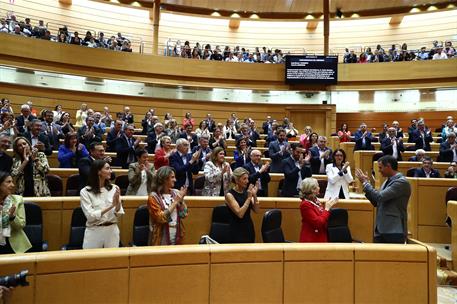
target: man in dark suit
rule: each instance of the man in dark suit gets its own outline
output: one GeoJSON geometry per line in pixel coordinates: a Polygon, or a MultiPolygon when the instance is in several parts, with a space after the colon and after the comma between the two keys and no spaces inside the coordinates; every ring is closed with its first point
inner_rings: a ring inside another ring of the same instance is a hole
{"type": "Polygon", "coordinates": [[[399,138],[404,138],[404,134],[402,128],[399,127],[399,122],[397,121],[393,121],[392,124],[392,128],[393,126],[396,130],[396,137],[399,138]]]}
{"type": "Polygon", "coordinates": [[[414,177],[431,178],[440,178],[439,170],[433,169],[433,162],[431,158],[429,157],[425,157],[422,162],[422,167],[415,170],[414,177]]]}
{"type": "Polygon", "coordinates": [[[179,189],[184,186],[186,186],[189,194],[192,194],[193,189],[193,185],[192,174],[197,174],[199,169],[198,162],[200,155],[200,150],[196,151],[194,154],[188,153],[190,144],[187,140],[183,138],[179,138],[176,142],[176,152],[172,153],[169,158],[170,166],[174,168],[176,180],[174,188],[179,189]]]}
{"type": "Polygon", "coordinates": [[[287,158],[290,156],[289,149],[289,143],[287,142],[286,131],[280,128],[276,133],[278,139],[270,143],[268,148],[269,156],[272,160],[270,171],[273,173],[283,173],[283,165],[282,160],[287,158]]]}
{"type": "Polygon", "coordinates": [[[308,177],[312,176],[310,165],[311,154],[309,152],[305,157],[303,154],[303,150],[298,143],[292,143],[291,146],[291,155],[282,161],[284,170],[284,183],[282,189],[281,195],[284,197],[293,197],[298,196],[301,185],[302,180],[308,177]]]}
{"type": "Polygon", "coordinates": [[[381,157],[378,161],[379,172],[388,179],[382,185],[380,190],[376,190],[369,182],[369,178],[360,169],[356,169],[356,177],[362,182],[365,195],[372,205],[377,208],[374,235],[374,242],[379,243],[405,243],[408,231],[407,226],[407,206],[411,192],[411,188],[409,182],[402,174],[398,172],[398,163],[396,159],[389,155],[381,157]]]}
{"type": "Polygon", "coordinates": [[[429,129],[425,127],[425,124],[423,120],[419,120],[417,124],[417,128],[412,134],[412,140],[415,144],[415,149],[423,149],[426,151],[431,151],[431,148],[430,143],[433,142],[433,139],[431,131],[429,129]]]}
{"type": "Polygon", "coordinates": [[[11,170],[13,162],[12,157],[7,154],[6,151],[10,148],[11,142],[10,136],[4,133],[0,133],[0,171],[7,172],[11,173],[11,170]]]}
{"type": "Polygon", "coordinates": [[[205,120],[204,120],[206,123],[207,127],[210,132],[214,132],[215,128],[216,128],[217,124],[212,117],[213,116],[209,113],[208,113],[205,120]]]}
{"type": "Polygon", "coordinates": [[[383,151],[384,155],[391,155],[399,161],[401,161],[402,157],[401,153],[404,152],[405,148],[404,149],[403,141],[401,137],[399,139],[397,136],[397,131],[394,127],[390,127],[387,131],[387,137],[382,140],[381,145],[381,150],[383,151]]]}
{"type": "Polygon", "coordinates": [[[354,135],[355,140],[356,144],[355,143],[354,151],[361,150],[374,150],[374,146],[371,144],[372,140],[372,133],[367,130],[367,125],[363,122],[360,126],[360,128],[354,135]]]}
{"type": "MultiPolygon", "coordinates": [[[[80,189],[84,188],[87,184],[88,177],[90,173],[90,169],[94,160],[101,159],[105,160],[109,163],[113,162],[110,156],[105,156],[105,149],[101,142],[93,142],[90,146],[89,150],[90,156],[83,158],[78,162],[79,174],[80,189]]],[[[114,180],[115,176],[113,172],[110,180],[114,180]]]]}
{"type": "Polygon", "coordinates": [[[140,138],[135,139],[133,136],[134,130],[134,125],[128,125],[125,129],[123,135],[119,139],[117,143],[116,149],[117,155],[116,154],[117,164],[119,165],[124,169],[128,169],[130,164],[137,161],[137,157],[136,156],[135,151],[138,147],[140,142],[140,138]]]}
{"type": "Polygon", "coordinates": [[[422,161],[424,158],[426,154],[425,150],[421,149],[419,149],[415,151],[415,156],[410,157],[408,160],[409,161],[417,161],[422,162],[422,161]]]}
{"type": "Polygon", "coordinates": [[[42,122],[42,131],[48,136],[50,145],[51,145],[53,151],[54,150],[58,150],[60,145],[60,139],[63,139],[64,137],[62,130],[60,125],[54,123],[54,115],[52,111],[48,110],[47,109],[44,113],[45,121],[42,122]]]}
{"type": "Polygon", "coordinates": [[[127,124],[133,124],[134,122],[134,117],[130,110],[130,107],[126,106],[124,108],[124,113],[122,115],[122,120],[127,124]]]}
{"type": "Polygon", "coordinates": [[[255,185],[257,182],[259,186],[257,196],[262,197],[268,197],[268,184],[271,179],[269,172],[269,163],[261,164],[261,152],[258,150],[252,150],[250,154],[250,161],[244,167],[249,173],[249,183],[255,185]]]}
{"type": "Polygon", "coordinates": [[[332,162],[332,150],[326,146],[327,140],[326,136],[319,136],[318,139],[317,146],[310,148],[309,150],[311,153],[311,161],[310,159],[311,164],[312,174],[326,174],[325,168],[328,164],[332,162]]]}
{"type": "Polygon", "coordinates": [[[77,133],[80,144],[81,143],[85,145],[87,149],[89,149],[92,142],[101,142],[102,140],[102,134],[100,129],[95,127],[94,124],[95,122],[93,117],[89,116],[86,119],[86,125],[83,126],[79,128],[77,133]]]}
{"type": "Polygon", "coordinates": [[[267,134],[271,133],[272,129],[272,126],[273,120],[271,116],[267,116],[267,117],[266,121],[262,123],[263,134],[267,134]]]}
{"type": "Polygon", "coordinates": [[[238,141],[242,138],[244,138],[246,139],[246,143],[248,147],[257,147],[257,142],[256,144],[258,134],[254,133],[251,134],[251,130],[249,126],[247,124],[243,123],[240,127],[240,134],[235,137],[236,141],[238,141]]]}
{"type": "MultiPolygon", "coordinates": [[[[185,131],[181,133],[179,137],[185,139],[189,142],[189,150],[188,152],[190,153],[194,147],[198,145],[198,140],[197,135],[193,133],[193,125],[191,124],[187,124],[185,127],[184,125],[185,131]]],[[[179,189],[181,188],[176,188],[179,189]]]]}
{"type": "Polygon", "coordinates": [[[211,149],[209,146],[209,137],[206,135],[202,135],[199,140],[199,145],[194,147],[191,152],[193,154],[198,151],[200,150],[200,155],[198,161],[199,172],[200,171],[202,171],[207,161],[210,159],[211,155],[211,149]]]}
{"type": "Polygon", "coordinates": [[[30,106],[26,104],[25,104],[21,106],[21,115],[17,116],[16,119],[16,125],[18,129],[19,133],[24,134],[27,130],[29,123],[37,118],[31,114],[30,106]]]}
{"type": "Polygon", "coordinates": [[[453,132],[449,132],[451,133],[448,133],[446,141],[440,144],[439,159],[439,161],[444,162],[456,162],[457,160],[457,149],[456,134],[453,132]]]}
{"type": "Polygon", "coordinates": [[[23,134],[26,139],[30,142],[32,147],[34,147],[38,149],[38,151],[43,152],[48,156],[52,154],[52,148],[49,142],[49,139],[47,135],[42,132],[41,133],[42,127],[42,123],[40,120],[36,119],[30,123],[30,131],[23,134]]]}
{"type": "Polygon", "coordinates": [[[123,122],[120,120],[116,120],[114,126],[109,132],[107,135],[106,142],[106,151],[109,152],[115,152],[117,143],[123,134],[122,131],[123,122]]]}

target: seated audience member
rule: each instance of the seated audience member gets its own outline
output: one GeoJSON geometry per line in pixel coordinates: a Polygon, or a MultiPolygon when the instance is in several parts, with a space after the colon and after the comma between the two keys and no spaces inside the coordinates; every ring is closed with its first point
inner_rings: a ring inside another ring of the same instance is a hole
{"type": "Polygon", "coordinates": [[[154,166],[157,171],[160,167],[166,166],[169,166],[169,158],[171,154],[175,152],[175,150],[171,148],[171,138],[168,136],[162,136],[160,140],[160,144],[161,148],[160,149],[156,151],[154,159],[154,166]]]}
{"type": "Polygon", "coordinates": [[[123,134],[122,130],[123,122],[120,120],[116,120],[116,121],[113,128],[111,128],[106,138],[106,151],[109,152],[115,152],[116,150],[117,144],[123,134]]]}
{"type": "Polygon", "coordinates": [[[433,169],[433,162],[431,158],[429,157],[425,157],[422,162],[422,167],[415,170],[414,177],[433,178],[439,178],[440,176],[439,171],[435,169],[433,169]]]}
{"type": "Polygon", "coordinates": [[[284,129],[281,128],[276,131],[277,140],[270,142],[268,149],[269,153],[269,156],[272,160],[270,168],[270,173],[283,173],[284,171],[283,164],[282,160],[289,158],[290,155],[289,150],[289,144],[287,141],[286,133],[284,129]]]}
{"type": "Polygon", "coordinates": [[[441,143],[440,145],[439,156],[439,161],[444,162],[456,162],[457,160],[457,148],[456,133],[452,132],[448,133],[446,141],[441,143]]]}
{"type": "Polygon", "coordinates": [[[181,244],[181,241],[184,236],[184,227],[182,221],[188,214],[187,207],[184,200],[187,191],[186,187],[181,187],[180,190],[176,190],[176,181],[174,169],[168,166],[162,166],[156,173],[153,178],[153,187],[147,201],[150,218],[150,234],[149,245],[155,246],[162,245],[174,245],[181,244]]]}
{"type": "Polygon", "coordinates": [[[223,133],[225,138],[228,139],[235,139],[238,134],[237,131],[236,127],[233,121],[234,120],[229,119],[226,121],[226,125],[223,128],[223,133]]]}
{"type": "Polygon", "coordinates": [[[243,123],[240,127],[240,133],[236,136],[236,140],[239,140],[240,138],[244,138],[246,141],[247,146],[252,147],[257,147],[256,141],[257,139],[258,134],[256,133],[251,135],[249,126],[247,124],[243,123]]]}
{"type": "Polygon", "coordinates": [[[205,135],[202,135],[199,139],[199,145],[194,147],[191,152],[193,154],[198,151],[200,151],[199,157],[198,161],[199,171],[203,170],[203,166],[204,167],[206,162],[210,159],[211,155],[211,150],[209,146],[209,136],[205,135]]]}
{"type": "Polygon", "coordinates": [[[443,48],[440,46],[439,45],[436,49],[436,53],[433,55],[432,60],[437,60],[448,59],[447,55],[444,51],[443,53],[443,48]]]}
{"type": "Polygon", "coordinates": [[[193,133],[193,125],[191,124],[186,124],[188,125],[184,125],[184,127],[185,131],[180,134],[180,138],[186,139],[189,143],[189,153],[191,152],[194,147],[198,145],[198,140],[197,135],[193,133]]]}
{"type": "Polygon", "coordinates": [[[225,202],[229,209],[231,214],[230,233],[231,238],[230,243],[255,243],[255,234],[253,222],[250,215],[251,210],[257,214],[260,210],[260,205],[257,196],[257,187],[249,183],[249,174],[247,170],[243,168],[236,168],[233,172],[232,177],[233,187],[225,196],[225,202]]]}
{"type": "Polygon", "coordinates": [[[354,149],[354,151],[361,150],[374,150],[374,146],[371,143],[373,138],[372,133],[368,131],[366,123],[362,123],[359,130],[354,134],[354,138],[356,143],[354,149]]]}
{"type": "Polygon", "coordinates": [[[161,148],[160,143],[160,139],[164,136],[166,136],[162,123],[158,122],[154,125],[152,132],[148,133],[147,140],[146,138],[147,145],[147,149],[149,153],[154,154],[161,148]]]}
{"type": "Polygon", "coordinates": [[[0,117],[1,121],[0,126],[0,133],[6,134],[6,135],[10,136],[11,139],[13,139],[20,134],[19,130],[18,130],[15,119],[12,113],[7,112],[3,112],[0,117]]]}
{"type": "Polygon", "coordinates": [[[326,136],[319,136],[318,139],[317,145],[309,149],[311,153],[311,164],[312,174],[325,174],[325,169],[328,164],[332,162],[332,150],[326,146],[327,140],[326,136]]]}
{"type": "Polygon", "coordinates": [[[49,143],[49,137],[45,134],[42,131],[42,123],[40,120],[36,119],[30,123],[30,131],[24,133],[24,136],[28,141],[31,145],[32,148],[36,148],[39,151],[45,153],[45,155],[51,155],[52,153],[52,148],[50,144],[49,143]]]}
{"type": "Polygon", "coordinates": [[[445,140],[449,134],[450,133],[452,133],[457,134],[457,128],[455,124],[454,123],[453,119],[448,119],[445,126],[444,126],[442,130],[441,137],[445,140]]]}
{"type": "Polygon", "coordinates": [[[309,143],[311,139],[310,137],[312,133],[312,129],[311,126],[305,126],[304,131],[305,132],[301,135],[300,136],[299,141],[302,147],[308,150],[309,148],[309,143]]]}
{"type": "Polygon", "coordinates": [[[94,118],[94,127],[95,127],[101,130],[101,132],[103,135],[106,131],[106,125],[101,119],[102,116],[100,112],[95,112],[93,116],[94,118]]]}
{"type": "Polygon", "coordinates": [[[299,196],[302,201],[300,205],[300,210],[302,219],[302,223],[300,235],[300,242],[327,242],[327,225],[330,214],[329,210],[338,202],[338,198],[329,199],[323,204],[318,200],[317,196],[320,191],[319,185],[317,180],[313,178],[305,178],[301,184],[300,189],[300,194],[299,196]]]}
{"type": "Polygon", "coordinates": [[[139,148],[140,138],[133,138],[134,130],[134,125],[128,125],[125,129],[123,134],[120,138],[117,143],[116,150],[116,154],[117,162],[123,169],[127,169],[130,164],[137,161],[137,156],[136,158],[135,150],[139,148]]]}
{"type": "Polygon", "coordinates": [[[257,195],[261,197],[268,197],[268,184],[271,179],[269,172],[270,163],[268,162],[262,165],[261,160],[261,152],[258,150],[252,150],[250,154],[250,161],[244,167],[249,173],[249,180],[250,184],[257,185],[258,189],[257,195]]]}
{"type": "Polygon", "coordinates": [[[201,152],[202,151],[198,150],[192,154],[188,152],[190,144],[185,138],[179,138],[176,143],[176,152],[172,153],[169,158],[170,165],[175,171],[176,180],[174,188],[181,189],[181,187],[185,186],[189,194],[192,194],[193,188],[193,183],[192,174],[197,174],[199,170],[199,160],[201,152]]]}
{"type": "MultiPolygon", "coordinates": [[[[27,236],[23,230],[26,224],[25,210],[22,196],[13,194],[15,185],[14,186],[13,179],[9,172],[0,171],[0,210],[2,210],[1,214],[0,231],[0,254],[5,254],[24,253],[32,247],[32,246],[27,236]]],[[[0,301],[2,303],[8,303],[3,301],[1,296],[0,301]]]]}
{"type": "Polygon", "coordinates": [[[236,143],[236,148],[233,153],[234,153],[234,158],[235,164],[234,168],[242,167],[246,165],[250,160],[249,157],[251,150],[249,146],[247,144],[247,140],[244,138],[240,138],[236,143]]]}
{"type": "Polygon", "coordinates": [[[354,180],[352,176],[350,167],[350,163],[346,161],[346,154],[344,150],[340,149],[336,149],[333,153],[332,159],[332,163],[326,166],[326,173],[328,180],[326,191],[324,197],[326,199],[338,198],[345,199],[349,199],[349,184],[354,180]]]}
{"type": "Polygon", "coordinates": [[[126,195],[130,195],[145,196],[150,194],[152,190],[152,181],[154,172],[154,168],[153,164],[150,164],[148,160],[148,154],[146,150],[142,149],[139,149],[135,151],[138,162],[132,163],[129,166],[128,177],[129,181],[129,185],[126,192],[126,195]]]}
{"type": "Polygon", "coordinates": [[[49,167],[46,155],[35,148],[32,148],[29,141],[23,137],[17,137],[13,143],[14,158],[11,172],[11,176],[13,177],[16,188],[16,194],[28,197],[33,197],[50,196],[50,191],[47,184],[46,175],[49,171],[49,167]]]}
{"type": "Polygon", "coordinates": [[[457,178],[457,164],[456,162],[452,162],[448,168],[445,172],[444,177],[447,178],[457,178]]]}
{"type": "Polygon", "coordinates": [[[61,126],[61,128],[63,135],[67,135],[65,134],[70,133],[75,132],[75,128],[71,122],[70,114],[66,112],[63,112],[59,121],[57,124],[61,126]]]}
{"type": "Polygon", "coordinates": [[[401,161],[402,157],[401,153],[405,151],[405,149],[403,143],[402,137],[397,138],[397,130],[393,127],[389,127],[387,131],[388,135],[387,137],[382,140],[381,145],[381,150],[383,151],[384,155],[392,155],[397,161],[401,161]]]}
{"type": "Polygon", "coordinates": [[[404,136],[402,128],[399,127],[399,122],[397,121],[393,121],[392,124],[392,128],[393,126],[396,130],[397,134],[397,138],[403,138],[404,136]]]}
{"type": "Polygon", "coordinates": [[[216,127],[210,139],[209,144],[210,149],[215,149],[216,147],[220,147],[224,149],[224,151],[225,151],[227,147],[226,142],[223,135],[222,130],[220,127],[216,127]]]}
{"type": "Polygon", "coordinates": [[[73,36],[70,39],[69,45],[70,44],[77,45],[81,45],[82,41],[80,37],[79,38],[79,34],[78,32],[74,32],[73,36]]]}
{"type": "Polygon", "coordinates": [[[27,104],[25,104],[21,106],[21,113],[20,115],[16,117],[16,125],[20,133],[21,134],[25,133],[31,121],[37,119],[36,116],[32,115],[31,112],[30,106],[27,104]]]}
{"type": "Polygon", "coordinates": [[[79,127],[77,134],[78,134],[78,138],[80,143],[85,144],[86,148],[90,147],[91,143],[94,142],[101,142],[102,140],[102,135],[101,130],[95,127],[94,124],[94,118],[91,116],[87,116],[85,125],[79,127]]]}
{"type": "Polygon", "coordinates": [[[229,190],[230,183],[232,171],[229,163],[225,161],[225,151],[220,147],[216,147],[210,155],[211,156],[210,160],[206,162],[203,169],[205,178],[204,185],[202,193],[203,196],[224,196],[229,190]]]}
{"type": "Polygon", "coordinates": [[[54,116],[53,112],[49,110],[45,110],[44,113],[45,119],[42,123],[42,125],[41,130],[42,130],[44,134],[48,136],[50,145],[53,151],[54,150],[58,150],[60,145],[60,144],[59,140],[64,138],[64,135],[62,131],[61,126],[55,123],[54,122],[54,116]]]}
{"type": "Polygon", "coordinates": [[[423,149],[426,151],[431,151],[431,148],[430,143],[433,142],[433,139],[431,131],[427,128],[426,129],[425,123],[423,120],[419,120],[417,124],[417,128],[412,134],[412,142],[415,143],[415,149],[423,149]]]}
{"type": "Polygon", "coordinates": [[[84,125],[85,125],[87,116],[88,116],[88,109],[87,104],[83,103],[82,103],[80,108],[76,113],[76,127],[80,127],[84,125]]]}
{"type": "Polygon", "coordinates": [[[303,150],[298,143],[292,143],[291,146],[291,152],[290,156],[282,160],[282,164],[284,175],[284,182],[281,194],[284,197],[291,197],[298,196],[299,191],[302,180],[308,177],[312,176],[310,165],[311,154],[309,151],[304,157],[303,150]]]}
{"type": "Polygon", "coordinates": [[[344,122],[341,126],[340,130],[337,133],[338,138],[339,136],[340,143],[343,142],[350,142],[351,140],[351,133],[348,129],[348,125],[345,123],[344,122]]]}
{"type": "Polygon", "coordinates": [[[0,133],[0,171],[11,173],[12,163],[13,165],[13,159],[8,155],[6,151],[10,148],[11,143],[11,139],[8,135],[4,133],[0,133]]]}
{"type": "Polygon", "coordinates": [[[409,161],[415,161],[422,162],[422,161],[426,155],[426,154],[425,150],[421,149],[419,149],[415,151],[415,156],[410,157],[408,160],[409,161]]]}
{"type": "Polygon", "coordinates": [[[120,234],[117,222],[119,217],[124,214],[120,196],[120,188],[116,185],[111,185],[110,180],[112,171],[109,164],[103,160],[95,160],[91,166],[88,182],[88,185],[80,191],[80,198],[82,210],[87,219],[83,242],[83,249],[100,248],[114,248],[119,247],[120,239],[120,234]]]}
{"type": "Polygon", "coordinates": [[[60,164],[59,168],[77,168],[79,162],[81,158],[88,157],[89,153],[84,145],[78,142],[77,133],[67,133],[65,136],[64,144],[60,145],[58,152],[58,160],[60,164]]]}
{"type": "Polygon", "coordinates": [[[105,156],[105,148],[101,142],[93,142],[90,146],[89,151],[90,155],[87,157],[81,159],[78,164],[79,172],[80,189],[84,188],[87,184],[87,182],[92,164],[96,160],[104,160],[110,164],[112,160],[110,156],[105,156]]]}
{"type": "Polygon", "coordinates": [[[187,125],[191,125],[193,128],[195,125],[195,121],[192,117],[192,114],[189,112],[188,111],[185,115],[185,116],[182,122],[182,125],[186,128],[187,125]]]}
{"type": "Polygon", "coordinates": [[[180,130],[175,119],[171,119],[167,125],[166,124],[166,128],[165,132],[167,136],[169,136],[172,142],[172,143],[176,143],[177,139],[180,138],[180,134],[181,134],[180,130]]]}

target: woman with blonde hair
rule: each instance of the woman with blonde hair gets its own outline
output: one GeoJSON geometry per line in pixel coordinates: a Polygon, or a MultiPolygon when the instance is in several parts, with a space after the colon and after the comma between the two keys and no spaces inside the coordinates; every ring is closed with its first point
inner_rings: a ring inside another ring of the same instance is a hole
{"type": "Polygon", "coordinates": [[[83,103],[80,108],[76,113],[76,127],[80,127],[84,125],[85,125],[86,119],[88,115],[88,109],[87,104],[83,103]]]}
{"type": "Polygon", "coordinates": [[[244,168],[240,167],[235,169],[232,174],[232,178],[233,186],[225,196],[225,201],[231,213],[231,222],[230,227],[231,243],[255,243],[255,237],[254,226],[250,214],[251,210],[257,214],[260,210],[260,205],[257,196],[258,187],[251,184],[249,186],[249,172],[244,168]]]}
{"type": "Polygon", "coordinates": [[[179,190],[173,188],[176,181],[175,172],[173,168],[168,166],[164,166],[159,168],[154,176],[153,181],[152,193],[149,196],[147,201],[150,217],[150,236],[149,245],[171,245],[180,244],[184,234],[182,219],[186,217],[188,213],[184,198],[187,192],[187,187],[183,187],[179,190]]]}
{"type": "Polygon", "coordinates": [[[205,178],[204,187],[202,193],[203,196],[224,196],[229,190],[231,174],[232,174],[231,168],[229,163],[225,161],[225,154],[224,149],[220,147],[216,147],[211,154],[210,161],[206,162],[204,168],[204,174],[205,178]]]}
{"type": "Polygon", "coordinates": [[[327,225],[331,207],[338,202],[338,198],[327,200],[323,206],[317,197],[320,190],[318,182],[315,178],[307,178],[302,181],[299,196],[302,201],[300,205],[300,210],[302,218],[302,224],[300,236],[300,242],[327,242],[327,225]]]}

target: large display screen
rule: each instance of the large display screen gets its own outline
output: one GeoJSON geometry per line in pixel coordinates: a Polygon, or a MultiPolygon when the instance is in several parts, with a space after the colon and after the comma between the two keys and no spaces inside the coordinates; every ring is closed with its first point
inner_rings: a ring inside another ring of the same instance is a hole
{"type": "Polygon", "coordinates": [[[287,55],[286,57],[285,80],[286,84],[325,84],[332,85],[337,84],[337,78],[338,56],[303,55],[287,55]]]}

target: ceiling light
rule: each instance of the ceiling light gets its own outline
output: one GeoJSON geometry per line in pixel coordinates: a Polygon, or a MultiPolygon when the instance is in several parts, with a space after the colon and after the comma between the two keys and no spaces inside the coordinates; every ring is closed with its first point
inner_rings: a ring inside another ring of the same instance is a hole
{"type": "Polygon", "coordinates": [[[221,15],[219,12],[215,11],[210,15],[216,17],[220,17],[221,15]]]}
{"type": "Polygon", "coordinates": [[[311,20],[315,18],[313,15],[309,14],[304,18],[307,20],[311,20]]]}
{"type": "Polygon", "coordinates": [[[253,14],[248,18],[255,19],[260,19],[260,18],[257,14],[253,14]]]}
{"type": "Polygon", "coordinates": [[[428,11],[432,11],[437,10],[437,7],[432,5],[433,6],[428,7],[427,10],[428,11]]]}
{"type": "Polygon", "coordinates": [[[234,13],[229,17],[234,18],[240,18],[240,15],[238,13],[234,13]]]}
{"type": "Polygon", "coordinates": [[[419,8],[415,7],[416,8],[412,8],[410,11],[410,13],[417,13],[421,11],[419,8]]]}

